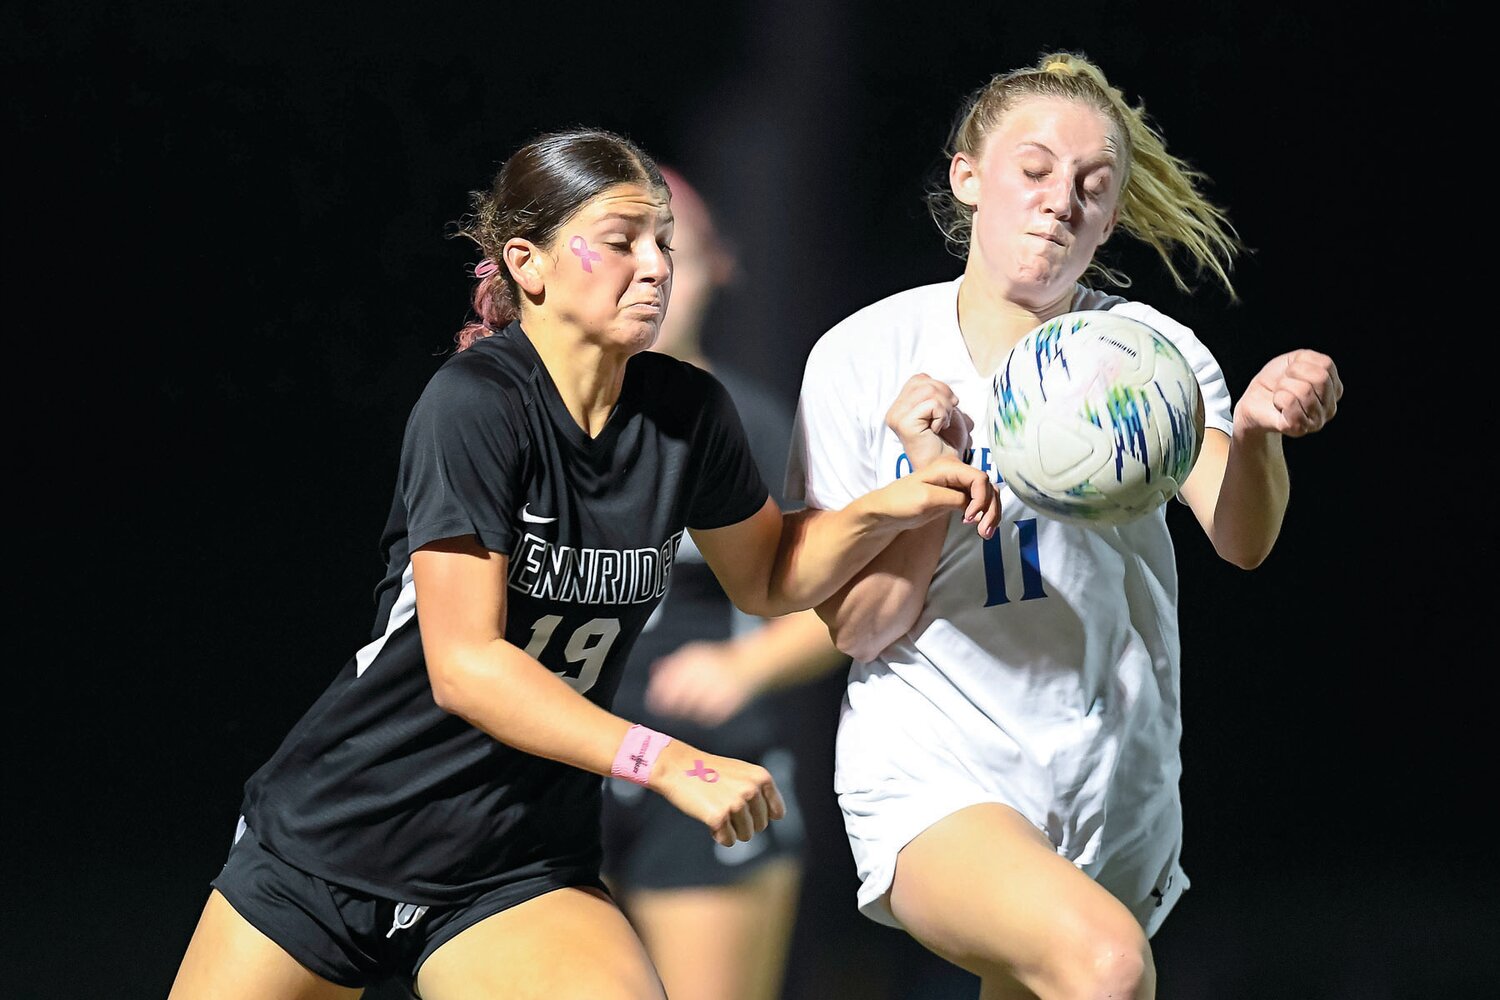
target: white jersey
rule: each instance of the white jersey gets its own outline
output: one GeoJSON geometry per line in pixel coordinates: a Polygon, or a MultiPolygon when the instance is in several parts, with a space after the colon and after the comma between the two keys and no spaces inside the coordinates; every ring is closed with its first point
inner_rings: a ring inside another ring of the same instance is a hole
{"type": "MultiPolygon", "coordinates": [[[[1180,869],[1178,580],[1164,508],[1119,527],[1076,527],[1039,515],[1001,485],[1002,523],[988,542],[954,516],[924,606],[914,627],[871,662],[853,664],[839,727],[835,782],[860,877],[859,907],[877,921],[899,927],[886,902],[897,851],[942,816],[978,802],[1004,802],[1032,821],[1064,855],[1116,894],[1152,933],[1188,882],[1180,869]]],[[[885,413],[911,375],[923,372],[951,386],[975,428],[971,464],[992,472],[985,414],[989,377],[976,371],[958,326],[958,279],[894,294],[851,315],[818,340],[806,365],[788,471],[788,497],[816,508],[836,509],[912,470],[897,436],[885,426],[885,413]]],[[[1079,286],[1071,310],[1114,310],[1146,323],[1172,340],[1192,366],[1202,389],[1208,427],[1231,432],[1230,395],[1216,360],[1190,330],[1149,306],[1079,286]]]]}

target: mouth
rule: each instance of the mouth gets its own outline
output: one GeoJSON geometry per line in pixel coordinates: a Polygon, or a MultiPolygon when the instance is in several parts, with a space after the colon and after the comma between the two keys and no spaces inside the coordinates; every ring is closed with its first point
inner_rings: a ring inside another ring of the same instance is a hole
{"type": "Polygon", "coordinates": [[[640,302],[630,304],[625,307],[626,310],[644,310],[654,314],[659,314],[662,310],[662,304],[654,301],[640,302]]]}
{"type": "Polygon", "coordinates": [[[1027,234],[1062,247],[1066,246],[1059,236],[1050,233],[1036,232],[1031,232],[1027,234]]]}

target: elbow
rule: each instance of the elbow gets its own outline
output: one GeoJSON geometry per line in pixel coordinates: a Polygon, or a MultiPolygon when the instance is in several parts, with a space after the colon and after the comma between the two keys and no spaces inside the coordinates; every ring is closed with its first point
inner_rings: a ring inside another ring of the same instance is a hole
{"type": "Polygon", "coordinates": [[[776,602],[768,595],[759,595],[754,597],[744,596],[737,596],[733,598],[733,602],[740,611],[747,615],[768,619],[776,618],[795,611],[804,610],[800,607],[785,606],[776,602]]]}
{"type": "Polygon", "coordinates": [[[466,695],[468,688],[461,680],[462,671],[452,664],[433,663],[429,660],[428,671],[429,683],[434,701],[438,708],[450,714],[468,718],[466,711],[469,700],[466,695]]]}
{"type": "Polygon", "coordinates": [[[849,624],[829,630],[837,650],[857,662],[871,662],[895,641],[909,632],[916,620],[918,609],[912,609],[910,613],[887,616],[869,627],[861,627],[849,624]]]}
{"type": "Polygon", "coordinates": [[[867,663],[877,658],[879,654],[889,643],[878,643],[873,636],[865,635],[851,635],[847,633],[840,633],[834,637],[836,646],[840,652],[857,662],[867,663]]]}
{"type": "Polygon", "coordinates": [[[1216,550],[1221,558],[1238,568],[1247,571],[1255,570],[1264,563],[1271,551],[1271,545],[1257,547],[1244,547],[1216,546],[1216,550]]]}

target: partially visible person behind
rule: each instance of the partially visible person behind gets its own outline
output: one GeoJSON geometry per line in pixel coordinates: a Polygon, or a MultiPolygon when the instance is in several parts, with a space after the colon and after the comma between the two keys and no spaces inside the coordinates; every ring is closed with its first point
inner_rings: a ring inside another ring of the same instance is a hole
{"type": "MultiPolygon", "coordinates": [[[[1002,527],[991,539],[971,540],[947,518],[904,533],[819,609],[853,660],[836,742],[836,786],[861,884],[857,905],[870,919],[904,929],[933,952],[981,977],[981,998],[1153,998],[1157,975],[1149,941],[1189,884],[1181,863],[1178,575],[1164,507],[1118,527],[1078,528],[1028,508],[1001,483],[1002,527]]],[[[1200,174],[1167,151],[1161,137],[1092,62],[1058,52],[1029,67],[997,75],[971,97],[955,130],[937,215],[946,235],[966,258],[956,279],[897,292],[854,313],[822,336],[806,363],[787,491],[810,506],[835,510],[862,493],[954,454],[988,467],[988,379],[1028,330],[1069,311],[1112,310],[1153,327],[1183,350],[1201,386],[1207,424],[1198,461],[1179,493],[1223,560],[1249,570],[1268,557],[1279,534],[1290,491],[1284,441],[1321,431],[1335,415],[1343,386],[1333,359],[1314,349],[1291,350],[1267,360],[1234,404],[1217,360],[1195,333],[1154,307],[1094,287],[1115,277],[1094,256],[1118,228],[1151,246],[1184,291],[1171,255],[1179,250],[1233,293],[1227,269],[1240,245],[1224,214],[1199,191],[1200,174]]],[[[1298,600],[1322,599],[1312,584],[1298,600]]]]}
{"type": "MultiPolygon", "coordinates": [[[[780,995],[802,877],[804,848],[797,779],[799,746],[787,712],[792,687],[848,663],[812,610],[768,620],[743,614],[734,605],[689,536],[678,549],[671,584],[632,651],[613,705],[617,713],[716,753],[761,763],[772,773],[785,804],[786,816],[750,841],[727,847],[703,836],[700,825],[633,783],[608,782],[603,810],[604,876],[644,943],[672,1000],[773,1000],[780,995]]],[[[732,280],[737,262],[703,197],[678,172],[663,166],[675,221],[672,307],[654,349],[711,372],[725,387],[741,417],[754,459],[779,503],[793,421],[793,408],[759,380],[703,352],[703,324],[716,292],[732,280]]]]}
{"type": "Polygon", "coordinates": [[[672,276],[670,195],[651,157],[620,135],[581,129],[543,135],[510,155],[488,189],[475,192],[465,232],[483,251],[472,299],[476,313],[409,413],[383,546],[386,562],[373,630],[244,788],[238,830],[178,969],[171,1000],[357,997],[367,985],[394,978],[426,999],[662,1000],[664,992],[646,951],[600,879],[601,775],[644,786],[696,820],[702,835],[727,847],[762,833],[785,809],[765,767],[711,752],[613,713],[610,706],[629,650],[669,584],[679,543],[690,536],[738,608],[773,618],[822,601],[898,532],[959,509],[984,534],[999,515],[992,486],[956,461],[865,496],[837,513],[804,511],[785,516],[762,482],[732,402],[713,375],[650,350],[668,308],[672,276]]]}

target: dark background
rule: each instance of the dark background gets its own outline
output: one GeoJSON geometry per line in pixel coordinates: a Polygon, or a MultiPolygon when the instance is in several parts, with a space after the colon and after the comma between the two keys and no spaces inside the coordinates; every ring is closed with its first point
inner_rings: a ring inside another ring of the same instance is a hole
{"type": "MultiPolygon", "coordinates": [[[[1192,297],[1175,290],[1150,254],[1119,239],[1109,258],[1136,278],[1132,293],[1191,325],[1219,357],[1236,397],[1266,359],[1303,345],[1334,355],[1349,393],[1326,433],[1287,445],[1294,495],[1277,552],[1251,575],[1216,560],[1184,509],[1172,509],[1183,579],[1185,864],[1194,885],[1154,941],[1163,998],[1397,998],[1495,996],[1500,928],[1491,869],[1493,763],[1483,783],[1465,769],[1492,760],[1493,701],[1471,682],[1485,661],[1483,566],[1495,536],[1474,501],[1452,503],[1455,476],[1433,464],[1435,409],[1401,391],[1416,376],[1481,374],[1431,322],[1464,281],[1452,251],[1474,221],[1464,144],[1445,137],[1443,88],[1413,66],[1443,60],[1426,16],[1391,12],[1377,22],[1318,5],[950,4],[550,5],[340,6],[58,2],[3,10],[10,436],[13,628],[0,993],[8,997],[162,997],[230,840],[242,783],[367,634],[401,423],[465,317],[472,246],[447,234],[507,153],[539,130],[584,123],[620,130],[697,181],[737,245],[744,275],[715,308],[708,348],[793,397],[812,341],[848,312],[894,291],[959,273],[921,205],[958,106],[987,77],[1060,47],[1085,52],[1154,117],[1172,150],[1205,172],[1253,252],[1237,268],[1238,304],[1208,282],[1192,297]]],[[[808,796],[814,849],[785,998],[942,998],[974,995],[973,981],[854,912],[854,877],[832,793],[808,796]]],[[[808,790],[828,789],[838,677],[803,698],[808,790]]]]}

